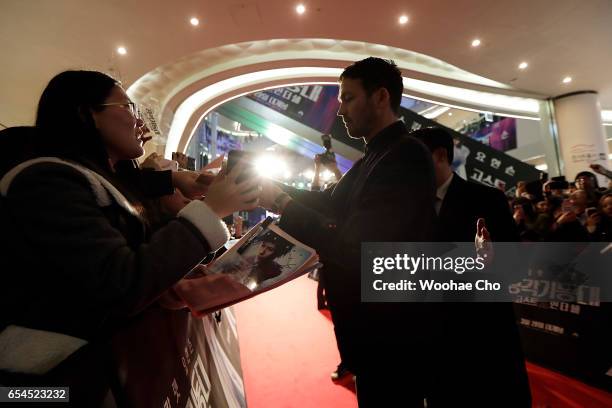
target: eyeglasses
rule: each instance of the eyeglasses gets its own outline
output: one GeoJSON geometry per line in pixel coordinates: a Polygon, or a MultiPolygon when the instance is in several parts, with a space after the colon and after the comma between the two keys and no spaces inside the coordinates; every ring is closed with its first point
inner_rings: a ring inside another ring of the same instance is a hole
{"type": "Polygon", "coordinates": [[[127,102],[120,102],[108,103],[98,104],[98,106],[103,106],[101,107],[110,106],[128,106],[131,112],[134,116],[136,118],[140,118],[140,113],[135,103],[131,101],[127,102]]]}

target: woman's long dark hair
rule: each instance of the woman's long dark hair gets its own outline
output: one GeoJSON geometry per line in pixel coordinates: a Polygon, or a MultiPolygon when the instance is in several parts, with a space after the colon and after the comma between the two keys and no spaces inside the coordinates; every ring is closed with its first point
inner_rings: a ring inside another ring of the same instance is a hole
{"type": "Polygon", "coordinates": [[[114,87],[120,84],[115,79],[103,73],[94,71],[66,71],[57,75],[52,79],[44,90],[39,101],[36,119],[36,126],[43,135],[43,147],[47,154],[73,160],[89,166],[94,165],[97,170],[103,170],[105,174],[110,171],[108,156],[104,143],[95,125],[91,111],[99,111],[104,108],[99,105],[104,103],[114,87]]]}
{"type": "Polygon", "coordinates": [[[95,71],[66,71],[57,75],[52,79],[44,90],[39,101],[36,119],[36,127],[40,134],[40,140],[39,155],[55,156],[77,162],[101,174],[120,190],[136,207],[142,210],[142,201],[140,192],[120,175],[114,173],[111,167],[105,144],[96,126],[91,111],[100,111],[105,108],[99,105],[104,103],[115,86],[121,86],[118,81],[106,74],[95,71]]]}

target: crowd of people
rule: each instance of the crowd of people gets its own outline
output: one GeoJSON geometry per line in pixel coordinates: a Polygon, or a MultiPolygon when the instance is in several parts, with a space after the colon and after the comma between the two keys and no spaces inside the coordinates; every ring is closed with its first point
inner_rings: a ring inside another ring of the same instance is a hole
{"type": "Polygon", "coordinates": [[[609,242],[612,235],[612,192],[610,188],[612,184],[612,173],[600,165],[592,165],[593,170],[607,177],[610,184],[605,187],[600,187],[597,178],[592,171],[582,171],[576,175],[574,182],[570,183],[563,177],[556,177],[550,180],[530,182],[518,182],[515,197],[509,198],[514,220],[519,228],[521,240],[528,241],[585,242],[609,242]]]}
{"type": "MultiPolygon", "coordinates": [[[[105,399],[113,379],[84,383],[83,370],[107,373],[109,337],[143,313],[176,284],[226,243],[231,235],[222,219],[236,212],[261,207],[281,215],[279,226],[291,236],[316,249],[324,265],[325,288],[344,367],[355,374],[360,408],[390,406],[427,407],[470,406],[529,407],[531,398],[519,338],[510,304],[456,306],[409,303],[363,303],[360,297],[361,243],[366,242],[502,241],[533,240],[609,240],[612,211],[612,197],[599,188],[593,174],[580,172],[573,187],[551,180],[535,191],[532,184],[519,184],[511,209],[502,191],[466,182],[453,172],[453,139],[444,129],[421,129],[411,133],[398,117],[403,87],[401,72],[392,62],[371,57],[348,66],[340,78],[340,112],[350,137],[364,139],[367,152],[343,177],[329,159],[325,165],[333,171],[339,181],[318,191],[304,191],[254,177],[238,180],[246,170],[244,163],[204,179],[197,173],[164,168],[154,157],[144,169],[134,161],[143,154],[144,128],[135,106],[116,79],[94,71],[65,71],[51,80],[40,97],[35,126],[2,130],[2,160],[0,188],[3,260],[19,269],[5,274],[0,296],[0,383],[8,385],[71,385],[71,398],[85,406],[95,406],[105,399]],[[463,369],[459,377],[449,366],[463,369]]],[[[273,259],[288,249],[278,242],[263,243],[252,261],[261,271],[255,275],[260,282],[279,273],[273,259]]],[[[323,165],[321,155],[316,162],[316,175],[323,165]]]]}

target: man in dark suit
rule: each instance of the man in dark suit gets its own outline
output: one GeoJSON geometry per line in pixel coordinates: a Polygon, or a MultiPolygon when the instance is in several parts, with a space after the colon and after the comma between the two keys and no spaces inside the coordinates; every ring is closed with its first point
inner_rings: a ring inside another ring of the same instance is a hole
{"type": "MultiPolygon", "coordinates": [[[[435,393],[428,401],[431,406],[516,407],[532,407],[523,355],[512,305],[508,303],[449,303],[442,305],[447,341],[452,342],[451,352],[444,354],[441,363],[453,368],[449,375],[439,374],[435,388],[447,391],[443,393],[435,393]]],[[[474,242],[475,234],[484,235],[493,242],[519,242],[519,235],[504,194],[499,190],[464,180],[452,171],[454,144],[452,134],[441,128],[426,128],[413,135],[426,145],[432,154],[436,180],[436,210],[439,215],[438,240],[444,242],[474,242]]]]}
{"type": "Polygon", "coordinates": [[[484,185],[466,181],[454,172],[451,166],[453,160],[454,144],[452,135],[442,128],[426,128],[414,135],[430,149],[434,163],[436,182],[436,209],[442,229],[439,237],[441,241],[452,242],[473,242],[476,229],[476,221],[479,217],[484,219],[492,241],[497,242],[515,242],[519,240],[518,230],[511,214],[505,194],[501,191],[484,185]]]}
{"type": "Polygon", "coordinates": [[[327,294],[342,360],[349,370],[356,374],[357,394],[360,407],[422,407],[424,395],[423,374],[426,368],[424,348],[428,346],[429,327],[436,319],[429,305],[410,303],[362,303],[360,295],[361,242],[432,242],[435,232],[434,175],[431,157],[423,144],[411,136],[398,115],[403,87],[401,73],[392,62],[370,57],[348,67],[340,77],[339,112],[351,137],[362,138],[366,144],[365,154],[333,187],[322,192],[287,190],[288,194],[274,184],[265,185],[260,204],[282,213],[280,227],[306,244],[315,248],[325,266],[327,294]]]}

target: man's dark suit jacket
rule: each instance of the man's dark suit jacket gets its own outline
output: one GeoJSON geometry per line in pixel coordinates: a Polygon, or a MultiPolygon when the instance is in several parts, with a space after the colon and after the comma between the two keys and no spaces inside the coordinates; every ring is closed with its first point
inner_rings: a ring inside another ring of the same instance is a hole
{"type": "MultiPolygon", "coordinates": [[[[530,407],[531,401],[523,354],[512,304],[506,303],[446,303],[443,307],[445,337],[452,345],[438,348],[442,355],[441,363],[454,368],[455,375],[440,377],[440,387],[448,392],[437,396],[442,406],[475,406],[530,407]],[[443,399],[450,394],[450,400],[443,399]]],[[[477,218],[484,218],[493,242],[519,242],[519,235],[504,194],[500,190],[467,181],[454,174],[439,211],[439,240],[447,242],[474,242],[477,218]]],[[[499,259],[499,253],[496,260],[504,263],[507,259],[499,259]]]]}
{"type": "Polygon", "coordinates": [[[366,147],[366,152],[334,187],[321,192],[287,189],[294,199],[282,214],[280,227],[301,241],[317,250],[325,267],[325,284],[335,326],[341,358],[350,370],[358,375],[363,368],[387,359],[389,364],[401,357],[412,341],[423,336],[422,324],[426,324],[431,316],[419,310],[428,307],[424,305],[393,303],[360,303],[361,242],[393,241],[432,242],[435,235],[435,217],[434,202],[435,184],[431,156],[423,144],[409,135],[404,123],[398,121],[377,134],[366,147]]]}
{"type": "Polygon", "coordinates": [[[447,242],[473,242],[476,234],[476,222],[478,218],[484,218],[493,242],[515,242],[519,240],[518,230],[512,216],[504,193],[496,189],[464,180],[455,173],[439,211],[439,223],[442,227],[440,240],[447,242]]]}

